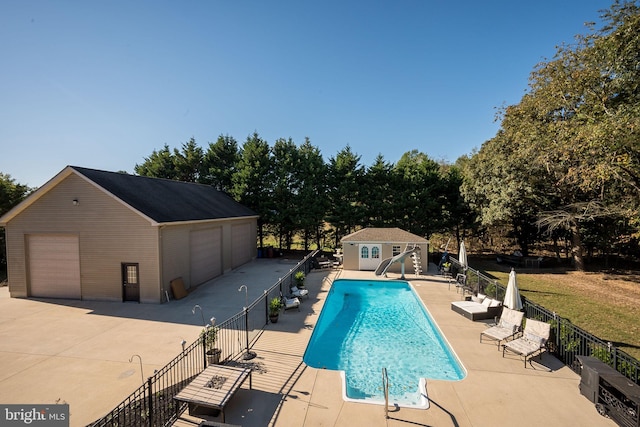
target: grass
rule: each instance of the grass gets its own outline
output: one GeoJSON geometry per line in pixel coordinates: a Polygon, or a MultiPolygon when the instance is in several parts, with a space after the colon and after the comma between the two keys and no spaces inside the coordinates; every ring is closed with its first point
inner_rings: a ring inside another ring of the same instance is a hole
{"type": "MultiPolygon", "coordinates": [[[[518,269],[517,274],[518,286],[523,296],[569,320],[574,324],[605,341],[609,341],[635,358],[640,360],[640,329],[638,320],[640,316],[640,286],[637,274],[616,275],[605,273],[585,273],[560,268],[548,270],[518,269]]],[[[476,263],[470,261],[471,267],[479,269],[496,278],[505,287],[508,281],[508,269],[496,263],[484,261],[476,263]]]]}

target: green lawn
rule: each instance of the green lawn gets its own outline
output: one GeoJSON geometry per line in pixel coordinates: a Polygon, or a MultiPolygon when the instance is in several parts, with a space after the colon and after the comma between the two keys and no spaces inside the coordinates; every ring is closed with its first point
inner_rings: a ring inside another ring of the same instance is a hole
{"type": "MultiPolygon", "coordinates": [[[[560,316],[568,319],[576,325],[605,341],[609,341],[638,360],[640,358],[640,284],[630,279],[609,278],[603,273],[586,274],[556,270],[548,273],[543,270],[531,271],[521,269],[517,274],[519,290],[527,299],[555,312],[560,316]]],[[[483,270],[489,275],[497,278],[504,287],[508,281],[508,273],[493,266],[489,263],[484,263],[483,270]]],[[[471,263],[471,268],[477,268],[471,263]]]]}

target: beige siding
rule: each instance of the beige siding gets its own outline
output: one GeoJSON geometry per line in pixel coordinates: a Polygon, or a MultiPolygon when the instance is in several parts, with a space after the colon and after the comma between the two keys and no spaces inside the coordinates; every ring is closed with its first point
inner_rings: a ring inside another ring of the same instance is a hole
{"type": "Polygon", "coordinates": [[[186,225],[174,225],[170,226],[161,226],[161,240],[162,278],[162,282],[163,292],[170,289],[170,281],[182,276],[186,289],[191,286],[191,279],[189,274],[190,264],[189,253],[188,255],[190,226],[186,225]]]}
{"type": "MultiPolygon", "coordinates": [[[[161,233],[162,244],[163,280],[162,279],[163,289],[170,290],[170,281],[181,276],[187,289],[194,287],[200,284],[197,277],[193,277],[191,269],[192,263],[190,250],[190,245],[191,233],[207,230],[216,230],[216,234],[221,234],[225,224],[221,221],[210,221],[212,222],[182,224],[163,226],[161,233]]],[[[221,257],[224,258],[224,252],[221,257]]]]}
{"type": "Polygon", "coordinates": [[[71,174],[10,221],[7,226],[7,243],[10,267],[9,274],[11,296],[28,296],[27,253],[25,247],[25,236],[31,234],[74,234],[79,236],[80,254],[80,268],[83,299],[92,299],[122,301],[122,291],[121,262],[140,263],[140,294],[142,302],[160,302],[158,252],[158,230],[145,219],[108,194],[75,174],[71,174]],[[77,206],[72,203],[74,199],[79,200],[77,206]]]}
{"type": "Polygon", "coordinates": [[[252,258],[252,251],[255,250],[255,244],[251,245],[256,239],[251,240],[251,227],[249,223],[238,224],[232,225],[232,267],[235,268],[251,260],[252,258]]]}
{"type": "Polygon", "coordinates": [[[232,237],[232,227],[245,225],[249,226],[249,236],[248,249],[251,255],[249,259],[254,258],[256,253],[257,223],[256,219],[224,219],[197,223],[181,224],[162,226],[161,230],[162,252],[162,281],[163,289],[170,290],[170,281],[178,277],[182,277],[186,287],[190,288],[199,284],[193,282],[190,269],[191,262],[189,250],[190,242],[190,234],[195,231],[206,230],[214,228],[219,229],[222,237],[221,250],[221,263],[222,273],[232,270],[233,263],[233,251],[236,244],[246,244],[234,241],[232,237]]]}
{"type": "Polygon", "coordinates": [[[123,301],[122,263],[135,263],[139,265],[140,296],[141,302],[161,303],[165,290],[169,290],[169,281],[177,277],[183,277],[186,285],[191,286],[189,244],[189,232],[198,230],[216,228],[222,237],[221,252],[221,272],[232,269],[234,243],[231,230],[233,225],[249,226],[249,244],[241,242],[255,258],[257,219],[244,218],[206,221],[202,222],[159,226],[124,204],[118,199],[78,175],[71,173],[32,198],[26,206],[6,224],[9,288],[12,297],[29,297],[29,262],[27,240],[29,235],[71,235],[78,236],[80,262],[81,299],[123,301]]]}
{"type": "MultiPolygon", "coordinates": [[[[343,268],[347,270],[359,270],[359,248],[358,244],[354,243],[345,243],[343,246],[343,251],[344,255],[343,260],[343,268]]],[[[384,258],[384,252],[383,255],[384,258]]]]}
{"type": "Polygon", "coordinates": [[[220,227],[215,227],[202,230],[190,231],[190,263],[191,279],[194,284],[199,285],[222,274],[221,262],[222,256],[221,231],[220,227]]]}
{"type": "MultiPolygon", "coordinates": [[[[342,249],[344,254],[343,261],[343,268],[347,270],[359,270],[359,243],[353,242],[345,242],[342,249]]],[[[383,243],[381,260],[382,260],[392,257],[393,244],[399,245],[403,251],[407,243],[383,243]]],[[[428,258],[428,244],[424,243],[419,245],[421,249],[420,258],[423,274],[427,272],[428,258]]],[[[405,274],[414,274],[413,260],[408,256],[405,260],[405,274]]],[[[401,266],[398,262],[389,267],[388,272],[401,273],[401,266]]],[[[371,242],[362,242],[365,243],[373,243],[371,242]]]]}
{"type": "Polygon", "coordinates": [[[27,288],[26,255],[25,251],[26,245],[25,241],[26,237],[20,230],[15,230],[11,227],[6,227],[5,231],[6,235],[7,265],[7,270],[10,296],[15,297],[28,297],[27,288]]]}

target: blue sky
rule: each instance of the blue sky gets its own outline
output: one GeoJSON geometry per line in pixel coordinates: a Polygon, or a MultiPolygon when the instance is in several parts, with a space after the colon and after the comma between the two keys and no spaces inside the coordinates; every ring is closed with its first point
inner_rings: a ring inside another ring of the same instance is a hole
{"type": "Polygon", "coordinates": [[[517,103],[527,89],[529,75],[538,61],[552,58],[558,44],[573,43],[575,34],[586,34],[585,21],[598,21],[600,9],[609,9],[611,2],[595,0],[483,1],[406,0],[392,1],[123,1],[3,0],[0,6],[0,170],[22,184],[39,187],[67,165],[133,172],[134,166],[165,144],[176,149],[193,137],[204,149],[221,134],[232,135],[241,145],[255,130],[272,145],[277,138],[291,138],[300,145],[307,136],[328,160],[348,144],[368,167],[379,153],[394,163],[406,152],[417,148],[434,159],[453,162],[494,136],[499,127],[494,117],[500,107],[517,103]]]}

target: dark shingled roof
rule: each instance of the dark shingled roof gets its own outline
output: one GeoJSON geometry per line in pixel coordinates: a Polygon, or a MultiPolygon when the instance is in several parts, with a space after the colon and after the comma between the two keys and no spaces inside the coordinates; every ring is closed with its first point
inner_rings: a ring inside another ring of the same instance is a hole
{"type": "Polygon", "coordinates": [[[159,223],[205,220],[257,216],[254,211],[242,205],[223,192],[219,191],[208,185],[192,183],[96,170],[73,166],[69,166],[74,170],[146,216],[159,223]]]}

